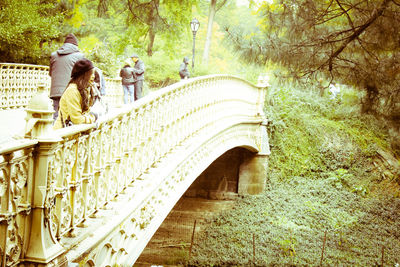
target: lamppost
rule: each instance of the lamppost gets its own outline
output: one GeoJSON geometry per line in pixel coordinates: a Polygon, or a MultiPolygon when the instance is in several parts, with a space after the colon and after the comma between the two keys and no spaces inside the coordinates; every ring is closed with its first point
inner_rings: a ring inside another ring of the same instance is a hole
{"type": "Polygon", "coordinates": [[[195,48],[195,37],[200,25],[199,21],[195,18],[190,22],[191,29],[193,34],[193,41],[192,64],[192,73],[194,69],[195,48]]]}

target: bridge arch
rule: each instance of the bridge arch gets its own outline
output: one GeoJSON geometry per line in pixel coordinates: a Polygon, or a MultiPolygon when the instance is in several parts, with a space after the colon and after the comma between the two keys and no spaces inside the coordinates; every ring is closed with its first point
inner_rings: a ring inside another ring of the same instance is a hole
{"type": "MultiPolygon", "coordinates": [[[[197,177],[184,194],[185,197],[203,198],[217,200],[230,200],[236,198],[238,195],[247,194],[239,191],[250,183],[247,178],[249,173],[253,172],[255,168],[251,169],[246,168],[247,162],[261,156],[257,152],[252,150],[245,146],[238,146],[230,149],[225,152],[216,159],[197,177]]],[[[265,176],[267,175],[264,170],[262,174],[260,173],[256,181],[259,187],[264,187],[265,176]]],[[[260,163],[266,166],[267,159],[260,163]]],[[[264,188],[260,188],[261,191],[264,188]]]]}

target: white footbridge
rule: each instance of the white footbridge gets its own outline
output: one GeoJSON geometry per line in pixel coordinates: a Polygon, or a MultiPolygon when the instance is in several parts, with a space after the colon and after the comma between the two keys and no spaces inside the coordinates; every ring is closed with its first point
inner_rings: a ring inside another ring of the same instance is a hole
{"type": "Polygon", "coordinates": [[[228,150],[239,147],[254,152],[254,158],[244,164],[238,183],[238,194],[258,194],[263,191],[265,182],[265,163],[270,151],[263,110],[267,85],[256,86],[240,78],[226,75],[212,75],[185,80],[150,93],[131,105],[121,105],[123,97],[119,79],[107,79],[107,93],[105,100],[113,108],[95,124],[76,125],[54,131],[52,127],[52,105],[48,95],[49,82],[48,67],[17,64],[0,64],[0,110],[24,110],[26,114],[24,133],[20,138],[12,138],[0,144],[0,266],[66,266],[70,263],[77,263],[81,266],[132,266],[163,221],[179,199],[202,172],[213,162],[228,150]]]}

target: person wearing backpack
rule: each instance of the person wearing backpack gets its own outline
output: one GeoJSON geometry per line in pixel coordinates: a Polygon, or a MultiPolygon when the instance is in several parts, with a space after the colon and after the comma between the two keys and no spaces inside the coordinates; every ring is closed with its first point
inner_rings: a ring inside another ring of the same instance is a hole
{"type": "Polygon", "coordinates": [[[122,86],[124,94],[124,104],[134,103],[134,93],[135,89],[134,84],[136,80],[136,76],[134,70],[130,65],[130,64],[126,62],[126,63],[122,69],[120,70],[120,74],[122,86]]]}

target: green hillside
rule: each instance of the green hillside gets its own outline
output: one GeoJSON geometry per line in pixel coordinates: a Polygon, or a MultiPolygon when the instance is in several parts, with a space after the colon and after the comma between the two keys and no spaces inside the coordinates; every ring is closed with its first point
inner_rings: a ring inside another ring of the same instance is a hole
{"type": "Polygon", "coordinates": [[[378,266],[382,263],[386,266],[397,266],[400,262],[400,191],[399,162],[390,151],[386,129],[374,117],[359,115],[359,95],[350,89],[343,89],[339,98],[332,100],[326,95],[320,98],[317,88],[297,88],[287,85],[270,87],[265,106],[266,116],[269,120],[271,155],[269,161],[269,172],[266,191],[263,195],[239,198],[234,209],[224,212],[219,216],[208,220],[208,226],[196,239],[191,260],[189,266],[249,266],[254,263],[258,266],[303,266],[318,265],[322,262],[322,266],[378,266]]]}

